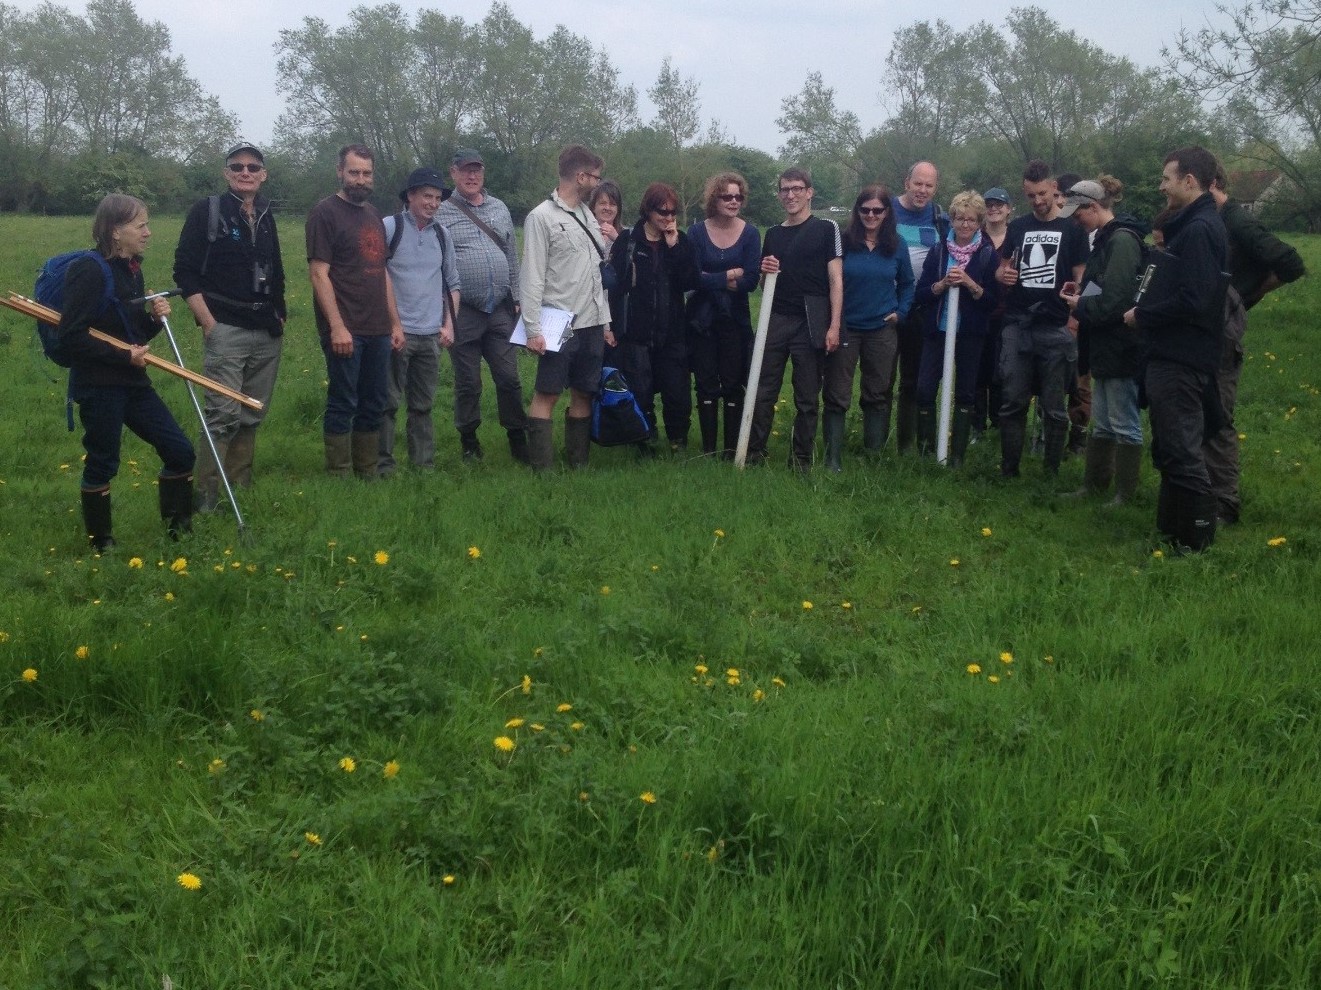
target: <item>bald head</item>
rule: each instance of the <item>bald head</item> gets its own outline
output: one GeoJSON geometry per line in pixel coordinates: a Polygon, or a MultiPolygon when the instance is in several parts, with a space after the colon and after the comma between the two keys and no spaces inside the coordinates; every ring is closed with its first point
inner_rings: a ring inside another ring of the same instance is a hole
{"type": "Polygon", "coordinates": [[[906,209],[919,210],[925,207],[935,196],[938,183],[938,169],[929,161],[919,161],[910,168],[905,180],[903,193],[900,198],[906,209]]]}

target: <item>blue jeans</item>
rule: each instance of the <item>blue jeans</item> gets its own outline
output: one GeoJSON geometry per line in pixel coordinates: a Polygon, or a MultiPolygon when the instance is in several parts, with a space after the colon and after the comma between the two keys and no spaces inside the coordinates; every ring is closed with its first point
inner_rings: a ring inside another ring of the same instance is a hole
{"type": "Polygon", "coordinates": [[[361,336],[353,335],[353,353],[345,358],[331,352],[329,336],[325,334],[320,340],[327,367],[327,399],[323,425],[325,434],[341,435],[353,432],[376,432],[380,429],[388,399],[392,348],[390,335],[361,336]]]}
{"type": "Polygon", "coordinates": [[[1101,439],[1109,439],[1120,443],[1139,446],[1143,444],[1143,436],[1140,412],[1138,404],[1138,384],[1136,378],[1115,377],[1111,378],[1092,378],[1092,436],[1101,439]]]}
{"type": "Polygon", "coordinates": [[[80,420],[84,429],[83,443],[86,453],[81,488],[91,491],[106,488],[119,470],[123,427],[127,426],[131,431],[155,448],[163,463],[161,477],[186,477],[192,470],[195,459],[193,447],[153,387],[108,385],[96,386],[74,385],[69,393],[79,407],[80,420]]]}

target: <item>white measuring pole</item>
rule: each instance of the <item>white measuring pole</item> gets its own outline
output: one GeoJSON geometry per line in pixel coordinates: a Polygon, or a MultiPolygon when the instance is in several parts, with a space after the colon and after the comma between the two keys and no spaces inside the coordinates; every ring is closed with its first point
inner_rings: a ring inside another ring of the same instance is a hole
{"type": "Polygon", "coordinates": [[[735,458],[735,466],[741,469],[745,466],[748,446],[755,407],[757,388],[760,376],[775,289],[778,273],[768,273],[763,284],[758,322],[747,383],[735,458]]]}
{"type": "Polygon", "coordinates": [[[954,389],[955,357],[960,290],[956,285],[947,291],[944,319],[944,344],[941,398],[939,414],[936,456],[939,463],[943,464],[947,461],[954,389]]]}

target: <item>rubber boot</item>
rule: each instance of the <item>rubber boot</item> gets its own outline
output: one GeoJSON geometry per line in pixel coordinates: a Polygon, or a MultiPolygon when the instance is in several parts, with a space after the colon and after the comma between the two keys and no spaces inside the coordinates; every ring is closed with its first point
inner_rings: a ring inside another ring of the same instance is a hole
{"type": "Polygon", "coordinates": [[[529,450],[527,432],[524,428],[507,429],[507,435],[511,457],[516,463],[529,464],[529,450]]]}
{"type": "Polygon", "coordinates": [[[1109,488],[1115,472],[1115,455],[1116,441],[1110,438],[1101,438],[1091,434],[1086,441],[1083,483],[1081,488],[1061,497],[1070,498],[1081,498],[1106,492],[1109,488]]]}
{"type": "Polygon", "coordinates": [[[717,405],[715,400],[700,400],[697,407],[697,414],[703,454],[710,455],[716,453],[718,434],[718,421],[719,417],[717,405]]]}
{"type": "Polygon", "coordinates": [[[1158,531],[1164,539],[1171,541],[1177,539],[1177,497],[1175,487],[1162,475],[1158,497],[1156,523],[1158,531]]]}
{"type": "Polygon", "coordinates": [[[571,417],[565,412],[564,428],[565,459],[570,469],[579,470],[588,467],[590,449],[590,417],[571,417]]]}
{"type": "Polygon", "coordinates": [[[161,477],[158,482],[158,500],[161,517],[166,522],[169,535],[172,539],[177,541],[181,535],[192,532],[193,496],[193,479],[191,475],[172,477],[161,477]]]}
{"type": "Polygon", "coordinates": [[[1110,505],[1117,506],[1123,505],[1133,500],[1139,487],[1144,449],[1142,444],[1116,443],[1114,461],[1115,496],[1110,505]]]}
{"type": "Polygon", "coordinates": [[[734,460],[737,448],[738,440],[742,425],[742,403],[738,400],[726,400],[723,405],[722,425],[724,437],[724,444],[721,457],[725,460],[734,460]]]}
{"type": "Polygon", "coordinates": [[[333,477],[346,477],[350,475],[352,466],[351,441],[350,434],[336,434],[324,433],[323,437],[325,450],[325,469],[327,474],[333,477]]]}
{"type": "Polygon", "coordinates": [[[888,437],[890,426],[890,406],[887,404],[881,407],[871,407],[863,410],[863,444],[865,452],[869,455],[877,455],[883,448],[888,437]]]}
{"type": "Polygon", "coordinates": [[[533,471],[540,473],[549,472],[554,465],[554,453],[551,420],[529,417],[527,421],[528,464],[533,471]]]}
{"type": "Polygon", "coordinates": [[[1002,416],[1000,420],[1001,462],[1001,476],[1007,478],[1015,478],[1019,476],[1020,466],[1026,435],[1026,412],[1013,417],[1002,416]]]}
{"type": "Polygon", "coordinates": [[[898,402],[896,430],[897,434],[897,449],[899,453],[907,453],[913,446],[916,438],[918,413],[916,400],[912,398],[906,398],[901,393],[898,402]]]}
{"type": "Polygon", "coordinates": [[[1049,477],[1058,475],[1069,433],[1069,425],[1066,419],[1062,422],[1051,419],[1047,419],[1045,423],[1045,430],[1043,452],[1043,470],[1049,477]]]}
{"type": "Polygon", "coordinates": [[[831,472],[837,474],[841,472],[841,453],[845,428],[845,413],[836,411],[826,411],[823,416],[823,432],[825,452],[825,467],[831,472]]]}
{"type": "Polygon", "coordinates": [[[107,552],[116,545],[112,533],[112,520],[110,492],[108,488],[90,491],[86,490],[81,491],[81,505],[85,531],[92,551],[99,554],[107,552]]]}
{"type": "MultiPolygon", "coordinates": [[[[213,512],[217,507],[219,500],[220,478],[218,466],[204,432],[197,447],[197,459],[195,467],[196,511],[203,513],[213,512]]],[[[229,443],[218,440],[214,443],[222,462],[227,464],[229,460],[229,443]]]]}
{"type": "Polygon", "coordinates": [[[1198,494],[1176,487],[1176,537],[1181,547],[1195,553],[1204,552],[1213,544],[1216,530],[1218,501],[1214,493],[1198,494]]]}
{"type": "Polygon", "coordinates": [[[250,488],[252,484],[252,477],[255,454],[255,444],[256,426],[240,426],[228,445],[228,452],[222,452],[225,473],[233,487],[250,488]]]}
{"type": "Polygon", "coordinates": [[[917,451],[920,457],[926,458],[935,456],[937,447],[937,421],[935,404],[931,403],[922,405],[916,408],[916,427],[917,451]]]}
{"type": "Polygon", "coordinates": [[[356,431],[351,434],[351,457],[353,472],[359,479],[366,481],[375,481],[379,476],[379,451],[380,431],[356,431]]]}
{"type": "Polygon", "coordinates": [[[947,462],[947,466],[954,469],[962,468],[970,438],[974,409],[968,406],[956,406],[953,411],[951,440],[947,462]]]}
{"type": "Polygon", "coordinates": [[[462,459],[470,461],[479,461],[483,459],[484,453],[475,429],[460,432],[460,437],[462,453],[462,459]]]}

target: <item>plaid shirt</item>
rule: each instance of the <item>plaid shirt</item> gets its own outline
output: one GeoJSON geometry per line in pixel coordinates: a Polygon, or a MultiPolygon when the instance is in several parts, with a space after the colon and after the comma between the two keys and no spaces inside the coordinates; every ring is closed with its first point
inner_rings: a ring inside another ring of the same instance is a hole
{"type": "Polygon", "coordinates": [[[437,211],[436,218],[450,232],[458,268],[462,302],[490,314],[509,297],[516,303],[520,300],[518,262],[512,217],[504,203],[483,191],[483,201],[479,206],[463,200],[472,212],[505,240],[503,250],[464,213],[453,202],[462,195],[456,191],[437,211]]]}

